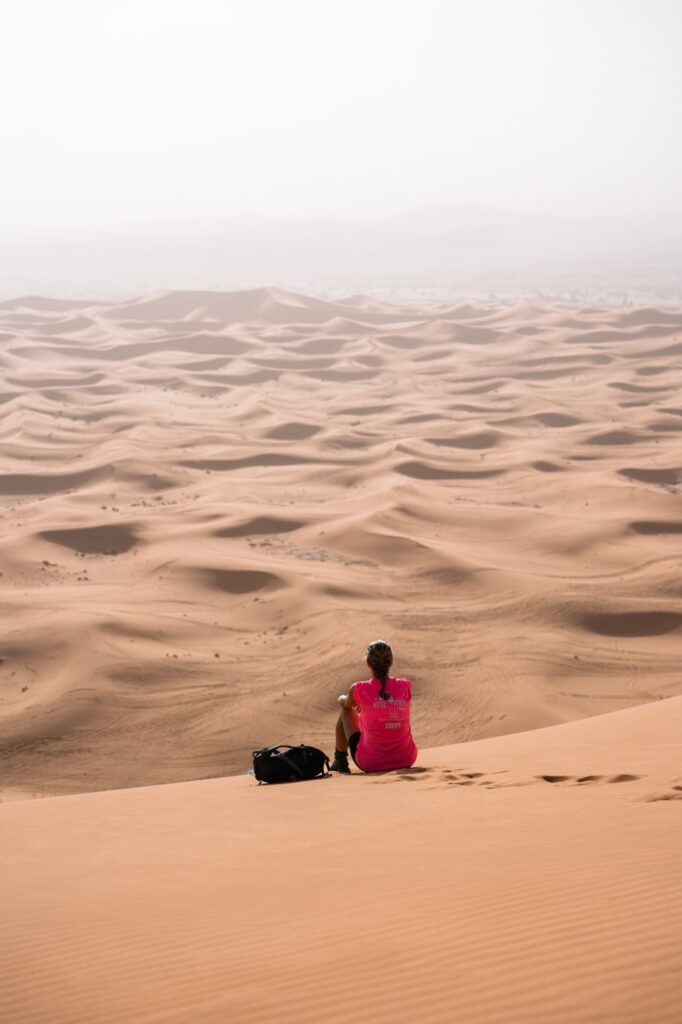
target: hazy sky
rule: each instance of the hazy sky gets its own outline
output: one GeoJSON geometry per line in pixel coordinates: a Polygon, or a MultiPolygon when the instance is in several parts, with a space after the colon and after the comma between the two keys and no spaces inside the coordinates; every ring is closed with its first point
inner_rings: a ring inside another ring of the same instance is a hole
{"type": "Polygon", "coordinates": [[[682,0],[0,0],[3,53],[0,65],[0,221],[5,232],[244,213],[362,216],[396,212],[427,203],[469,201],[489,203],[514,211],[575,215],[649,213],[682,209],[682,0]]]}

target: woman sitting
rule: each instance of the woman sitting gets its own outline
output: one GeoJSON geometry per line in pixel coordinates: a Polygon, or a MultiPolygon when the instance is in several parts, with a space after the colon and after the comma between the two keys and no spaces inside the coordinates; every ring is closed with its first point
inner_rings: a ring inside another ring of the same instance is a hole
{"type": "Polygon", "coordinates": [[[418,750],[411,733],[410,712],[412,685],[408,679],[392,677],[387,675],[394,659],[390,644],[378,639],[370,644],[365,652],[367,664],[373,674],[372,678],[353,683],[346,694],[339,696],[338,701],[342,708],[336,727],[334,759],[330,767],[334,771],[349,775],[348,750],[358,768],[365,772],[383,772],[412,766],[417,758],[418,750]]]}

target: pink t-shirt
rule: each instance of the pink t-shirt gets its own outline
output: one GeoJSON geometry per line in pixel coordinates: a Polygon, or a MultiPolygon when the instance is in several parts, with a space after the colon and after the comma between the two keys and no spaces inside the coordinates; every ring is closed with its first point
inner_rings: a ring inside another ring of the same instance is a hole
{"type": "Polygon", "coordinates": [[[356,682],[353,691],[353,698],[360,707],[360,726],[361,736],[355,755],[356,764],[365,772],[375,772],[388,771],[413,765],[417,757],[418,749],[412,737],[410,723],[411,683],[408,679],[389,677],[385,687],[389,694],[389,700],[380,699],[381,683],[377,678],[356,682]]]}

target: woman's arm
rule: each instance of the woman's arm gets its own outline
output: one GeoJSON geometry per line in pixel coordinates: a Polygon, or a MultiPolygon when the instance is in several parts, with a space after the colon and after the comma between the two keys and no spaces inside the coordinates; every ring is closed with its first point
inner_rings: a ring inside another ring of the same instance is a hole
{"type": "Polygon", "coordinates": [[[349,708],[349,709],[357,705],[353,695],[355,684],[352,684],[347,694],[343,694],[338,697],[338,702],[341,707],[349,708]]]}

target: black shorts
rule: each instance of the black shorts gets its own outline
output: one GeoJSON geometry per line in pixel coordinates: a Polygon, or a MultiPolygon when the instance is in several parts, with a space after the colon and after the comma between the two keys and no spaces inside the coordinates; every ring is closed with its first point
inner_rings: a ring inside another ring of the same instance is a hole
{"type": "Polygon", "coordinates": [[[348,739],[349,751],[354,762],[357,766],[357,762],[355,758],[355,754],[361,737],[361,732],[356,730],[348,739]]]}

